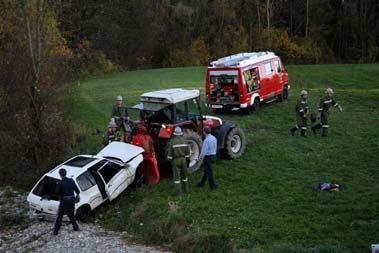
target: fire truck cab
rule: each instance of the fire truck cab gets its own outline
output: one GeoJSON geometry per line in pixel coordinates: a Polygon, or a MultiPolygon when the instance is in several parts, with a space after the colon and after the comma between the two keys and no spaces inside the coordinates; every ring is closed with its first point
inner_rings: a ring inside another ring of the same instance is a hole
{"type": "Polygon", "coordinates": [[[254,52],[250,53],[241,53],[221,58],[215,61],[210,62],[207,72],[206,79],[206,89],[207,105],[214,111],[225,109],[234,111],[244,109],[248,112],[258,109],[261,102],[271,101],[276,98],[282,101],[288,98],[288,90],[290,87],[288,84],[288,75],[279,57],[272,52],[254,52]]]}

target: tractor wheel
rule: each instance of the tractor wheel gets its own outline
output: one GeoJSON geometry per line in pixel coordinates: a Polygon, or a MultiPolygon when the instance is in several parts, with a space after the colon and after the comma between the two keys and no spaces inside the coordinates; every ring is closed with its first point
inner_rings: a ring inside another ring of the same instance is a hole
{"type": "Polygon", "coordinates": [[[188,173],[192,173],[196,171],[200,168],[201,164],[201,161],[197,160],[195,160],[199,157],[201,150],[202,144],[202,140],[200,135],[195,132],[191,130],[185,129],[184,132],[183,136],[187,141],[190,146],[191,153],[189,166],[188,169],[188,173]]]}
{"type": "Polygon", "coordinates": [[[238,158],[242,156],[245,150],[246,144],[246,140],[245,135],[242,129],[237,127],[230,130],[226,137],[226,141],[225,145],[224,152],[228,158],[233,159],[234,159],[238,158]]]}
{"type": "Polygon", "coordinates": [[[87,220],[89,216],[90,211],[90,207],[88,205],[84,205],[80,207],[79,208],[76,213],[76,216],[78,220],[83,222],[87,221],[87,220]]]}

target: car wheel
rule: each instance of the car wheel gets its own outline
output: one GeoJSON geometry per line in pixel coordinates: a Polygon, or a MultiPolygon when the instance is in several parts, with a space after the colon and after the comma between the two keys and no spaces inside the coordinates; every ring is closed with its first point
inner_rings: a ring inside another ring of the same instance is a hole
{"type": "Polygon", "coordinates": [[[254,111],[258,111],[260,106],[260,102],[259,98],[255,98],[254,101],[254,102],[252,107],[254,111]]]}
{"type": "Polygon", "coordinates": [[[233,159],[234,159],[238,158],[242,156],[245,150],[246,146],[246,140],[245,135],[242,129],[237,127],[232,129],[231,129],[227,136],[226,137],[226,143],[224,151],[228,158],[233,159]]]}
{"type": "Polygon", "coordinates": [[[198,134],[191,130],[185,129],[183,135],[184,139],[186,139],[186,140],[190,146],[190,150],[191,152],[189,165],[187,169],[189,173],[193,173],[199,169],[201,165],[201,161],[197,160],[200,154],[202,145],[202,140],[199,134],[198,134]]]}
{"type": "Polygon", "coordinates": [[[76,213],[76,218],[80,221],[84,222],[88,220],[89,214],[91,210],[89,206],[88,205],[84,205],[80,207],[79,207],[76,213]]]}

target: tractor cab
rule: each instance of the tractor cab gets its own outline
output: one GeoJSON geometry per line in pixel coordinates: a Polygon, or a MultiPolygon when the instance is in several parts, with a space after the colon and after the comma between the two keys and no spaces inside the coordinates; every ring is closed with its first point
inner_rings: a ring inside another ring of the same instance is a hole
{"type": "Polygon", "coordinates": [[[163,138],[170,138],[175,127],[178,126],[198,132],[202,132],[203,125],[202,122],[203,118],[201,113],[200,102],[200,94],[199,90],[168,89],[170,90],[165,90],[145,93],[141,95],[141,102],[130,108],[139,110],[141,121],[146,123],[150,131],[154,137],[163,138]]]}

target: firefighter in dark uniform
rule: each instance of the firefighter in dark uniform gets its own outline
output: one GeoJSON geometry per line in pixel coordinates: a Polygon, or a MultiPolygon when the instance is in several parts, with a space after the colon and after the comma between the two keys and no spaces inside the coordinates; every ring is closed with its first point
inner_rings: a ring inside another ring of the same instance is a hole
{"type": "Polygon", "coordinates": [[[333,91],[331,88],[327,88],[325,92],[325,97],[320,99],[319,112],[320,110],[321,116],[320,114],[321,122],[317,124],[316,124],[312,127],[312,131],[316,134],[316,131],[321,128],[322,128],[322,136],[325,137],[328,135],[328,127],[329,129],[328,118],[329,114],[328,112],[331,106],[337,107],[338,108],[340,112],[342,112],[342,108],[333,98],[333,91]]]}
{"type": "Polygon", "coordinates": [[[121,141],[122,137],[120,132],[117,129],[117,125],[112,118],[108,126],[108,131],[104,134],[103,139],[103,146],[105,146],[114,141],[121,141]]]}
{"type": "Polygon", "coordinates": [[[184,193],[188,193],[189,189],[188,183],[187,168],[187,163],[190,158],[190,147],[186,141],[183,137],[183,133],[181,127],[176,127],[173,134],[175,138],[172,138],[168,144],[168,150],[167,159],[171,161],[172,168],[173,172],[174,184],[175,190],[177,195],[181,195],[182,191],[182,184],[183,186],[184,193]]]}
{"type": "Polygon", "coordinates": [[[301,128],[301,136],[305,137],[305,135],[307,128],[307,120],[308,104],[307,106],[308,93],[306,90],[302,90],[300,94],[300,99],[297,100],[295,108],[296,114],[296,118],[297,122],[296,126],[291,129],[290,131],[292,136],[294,136],[294,135],[297,130],[297,129],[301,128]]]}
{"type": "Polygon", "coordinates": [[[59,174],[62,179],[57,185],[56,190],[57,195],[60,199],[60,203],[58,209],[56,221],[55,223],[53,235],[57,235],[61,225],[63,216],[65,214],[67,214],[73,226],[73,231],[78,231],[79,229],[78,225],[76,221],[75,212],[75,200],[74,191],[76,194],[78,200],[80,192],[73,179],[66,177],[66,169],[60,169],[59,174]]]}
{"type": "Polygon", "coordinates": [[[131,131],[130,127],[127,123],[129,120],[128,112],[126,106],[125,108],[122,96],[117,96],[116,99],[116,103],[112,109],[111,118],[113,118],[115,121],[117,125],[118,130],[122,130],[121,129],[126,133],[130,133],[131,131]]]}

